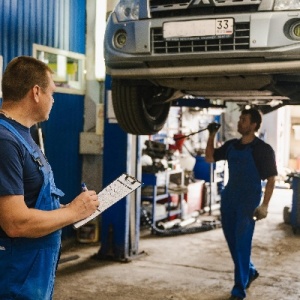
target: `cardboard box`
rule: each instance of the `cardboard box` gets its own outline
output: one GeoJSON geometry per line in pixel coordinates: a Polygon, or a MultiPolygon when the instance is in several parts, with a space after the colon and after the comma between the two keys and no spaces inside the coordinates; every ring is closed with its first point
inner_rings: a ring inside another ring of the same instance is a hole
{"type": "Polygon", "coordinates": [[[204,180],[200,180],[194,183],[190,183],[187,188],[188,189],[186,194],[185,195],[185,199],[188,205],[188,209],[187,212],[188,214],[198,210],[200,210],[204,207],[202,207],[203,203],[203,194],[205,181],[204,180]]]}

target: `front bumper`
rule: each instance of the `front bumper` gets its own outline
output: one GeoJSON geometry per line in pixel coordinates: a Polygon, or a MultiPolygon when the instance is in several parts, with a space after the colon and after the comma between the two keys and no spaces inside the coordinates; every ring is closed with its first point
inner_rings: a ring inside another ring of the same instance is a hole
{"type": "MultiPolygon", "coordinates": [[[[284,29],[287,23],[300,17],[300,12],[259,12],[250,14],[226,15],[217,15],[218,18],[234,17],[235,23],[249,23],[249,29],[248,44],[247,49],[233,50],[217,50],[197,52],[189,48],[188,52],[167,52],[155,53],[152,30],[162,28],[164,22],[175,20],[167,19],[147,19],[133,22],[119,23],[113,13],[110,18],[107,25],[105,40],[105,60],[108,73],[115,77],[134,78],[181,77],[221,75],[235,75],[265,73],[269,74],[276,73],[294,73],[300,71],[299,58],[300,60],[300,42],[288,38],[284,29]],[[121,49],[116,48],[114,44],[114,34],[121,29],[127,33],[127,44],[121,49]]],[[[196,19],[212,18],[214,16],[202,16],[196,19]]],[[[179,21],[190,20],[181,17],[179,21]]]]}
{"type": "Polygon", "coordinates": [[[176,67],[150,68],[139,68],[117,69],[107,69],[108,73],[113,77],[138,79],[163,78],[197,77],[210,76],[235,76],[244,75],[267,74],[285,74],[300,73],[300,60],[295,60],[293,61],[265,62],[261,63],[234,64],[228,65],[228,64],[212,66],[198,66],[176,67]]]}

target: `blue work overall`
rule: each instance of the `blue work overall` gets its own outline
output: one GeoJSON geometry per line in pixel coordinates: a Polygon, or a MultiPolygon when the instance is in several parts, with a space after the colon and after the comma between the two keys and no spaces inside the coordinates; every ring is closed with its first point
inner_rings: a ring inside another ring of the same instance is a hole
{"type": "Polygon", "coordinates": [[[249,278],[255,274],[255,268],[251,260],[252,237],[254,232],[255,222],[253,219],[253,213],[255,209],[260,203],[262,191],[261,186],[261,180],[252,155],[252,148],[253,142],[241,150],[236,149],[232,143],[227,152],[227,157],[229,172],[229,179],[227,184],[222,193],[221,200],[221,211],[222,227],[234,264],[235,269],[234,274],[234,278],[235,284],[230,294],[243,298],[247,297],[246,296],[245,288],[248,282],[249,278]]]}
{"type": "MultiPolygon", "coordinates": [[[[47,300],[52,299],[55,275],[60,252],[61,240],[61,229],[48,235],[38,238],[0,238],[0,268],[1,272],[0,289],[0,299],[3,300],[47,300]]],[[[59,197],[64,196],[63,192],[56,188],[54,181],[52,172],[49,163],[46,167],[41,161],[40,156],[9,123],[0,119],[0,124],[4,126],[12,132],[23,144],[37,164],[43,176],[43,184],[36,203],[35,208],[41,210],[48,211],[56,209],[60,207],[59,197]]]]}

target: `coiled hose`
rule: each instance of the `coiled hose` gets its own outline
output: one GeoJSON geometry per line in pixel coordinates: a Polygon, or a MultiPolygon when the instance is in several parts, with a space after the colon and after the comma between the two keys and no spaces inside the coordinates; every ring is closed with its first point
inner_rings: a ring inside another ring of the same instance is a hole
{"type": "Polygon", "coordinates": [[[150,227],[152,233],[159,236],[172,236],[195,233],[208,231],[217,228],[216,224],[213,223],[215,222],[211,222],[207,224],[201,224],[200,226],[186,227],[182,227],[166,229],[162,229],[158,228],[154,225],[152,223],[149,217],[145,208],[141,207],[141,214],[144,219],[149,227],[150,227]]]}

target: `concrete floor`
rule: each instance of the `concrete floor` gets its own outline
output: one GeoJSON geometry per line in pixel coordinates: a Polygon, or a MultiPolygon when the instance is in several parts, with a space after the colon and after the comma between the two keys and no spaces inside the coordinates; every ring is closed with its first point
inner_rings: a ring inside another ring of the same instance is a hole
{"type": "MultiPolygon", "coordinates": [[[[142,233],[139,243],[140,251],[146,254],[127,263],[94,260],[91,256],[99,250],[99,244],[79,244],[63,252],[62,259],[78,255],[78,259],[59,264],[54,295],[54,300],[87,300],[91,299],[108,300],[224,300],[228,298],[233,284],[233,265],[223,236],[222,229],[218,228],[210,231],[171,237],[160,237],[151,235],[148,231],[142,233]]],[[[252,285],[247,294],[247,300],[300,300],[300,234],[294,234],[290,225],[283,223],[283,206],[291,204],[292,190],[276,189],[271,201],[268,218],[257,223],[253,244],[253,260],[261,276],[252,285]]]]}

